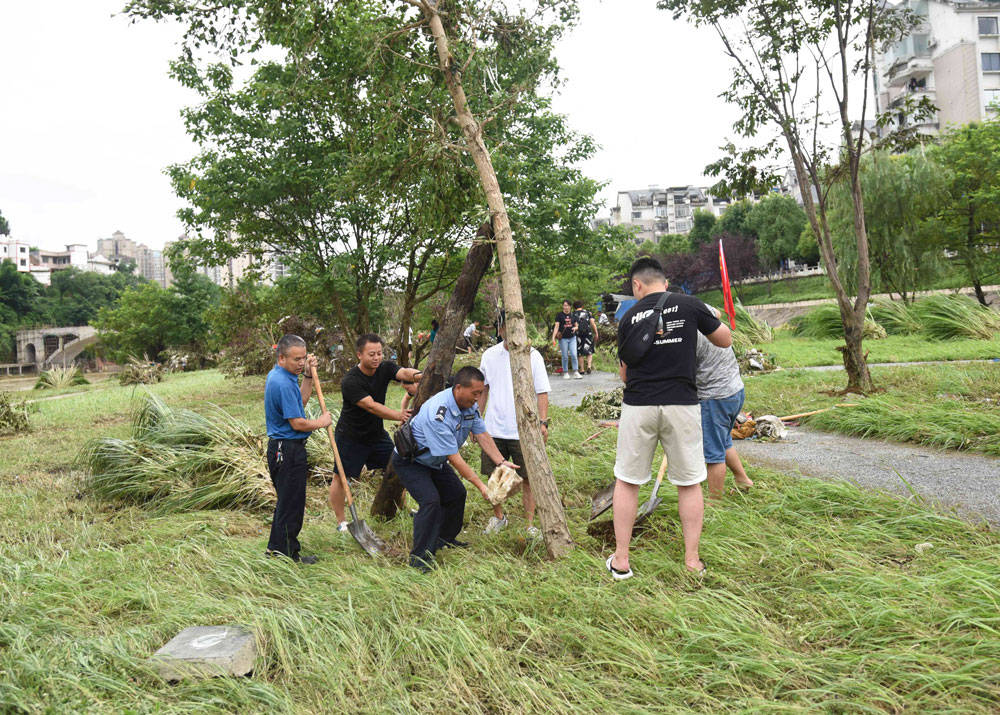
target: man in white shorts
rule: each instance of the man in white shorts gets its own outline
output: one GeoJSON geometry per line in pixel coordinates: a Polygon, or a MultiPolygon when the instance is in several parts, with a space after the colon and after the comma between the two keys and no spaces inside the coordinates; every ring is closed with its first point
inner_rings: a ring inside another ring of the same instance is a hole
{"type": "MultiPolygon", "coordinates": [[[[629,548],[637,510],[639,487],[651,479],[651,464],[657,444],[661,444],[668,461],[668,480],[678,488],[678,507],[685,547],[685,564],[688,570],[699,573],[706,571],[698,551],[704,511],[701,483],[706,479],[700,410],[696,384],[696,352],[698,331],[719,347],[730,347],[731,331],[700,301],[688,295],[666,294],[662,307],[662,330],[657,332],[645,354],[631,364],[620,363],[620,374],[625,384],[615,463],[614,520],[616,551],[606,560],[606,567],[616,581],[631,578],[629,548]]],[[[665,274],[658,261],[644,256],[631,266],[630,280],[637,303],[620,319],[618,333],[619,350],[634,337],[633,332],[642,330],[667,288],[665,274]]]]}

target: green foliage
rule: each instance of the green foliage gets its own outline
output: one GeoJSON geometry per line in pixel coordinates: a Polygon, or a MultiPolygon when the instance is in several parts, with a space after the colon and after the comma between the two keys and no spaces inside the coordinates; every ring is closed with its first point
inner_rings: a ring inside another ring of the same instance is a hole
{"type": "MultiPolygon", "coordinates": [[[[891,155],[881,150],[863,157],[860,174],[871,265],[872,290],[889,292],[899,295],[905,300],[912,300],[914,291],[931,282],[941,273],[943,257],[934,232],[926,220],[939,208],[944,188],[942,167],[921,149],[908,154],[891,155]]],[[[850,293],[857,290],[857,245],[855,237],[853,200],[845,178],[833,186],[829,199],[828,218],[841,278],[850,293]]]]}
{"type": "Polygon", "coordinates": [[[595,420],[619,420],[621,415],[623,400],[623,386],[608,391],[598,392],[590,392],[584,396],[578,410],[585,413],[595,420]]]}
{"type": "Polygon", "coordinates": [[[78,385],[91,384],[77,367],[54,367],[41,373],[38,378],[33,389],[61,389],[78,385]]]}
{"type": "MultiPolygon", "coordinates": [[[[816,338],[835,338],[843,336],[843,325],[839,309],[836,305],[822,305],[812,309],[808,313],[793,319],[790,323],[795,334],[801,337],[816,338]]],[[[864,325],[864,338],[869,339],[878,339],[886,337],[886,330],[875,321],[870,312],[866,314],[864,325]]]]}
{"type": "Polygon", "coordinates": [[[2,215],[2,212],[0,212],[0,235],[5,236],[9,236],[10,232],[10,228],[8,220],[2,215]]]}
{"type": "Polygon", "coordinates": [[[749,200],[740,200],[729,205],[712,227],[711,235],[714,239],[726,234],[751,238],[756,238],[756,233],[754,229],[748,222],[753,206],[749,200]]]}
{"type": "MultiPolygon", "coordinates": [[[[931,149],[931,155],[940,167],[944,186],[941,193],[933,196],[937,212],[931,227],[937,232],[942,247],[957,254],[967,273],[969,282],[978,288],[1000,272],[1000,160],[1000,121],[994,120],[978,124],[974,123],[945,134],[940,144],[931,149]]],[[[979,293],[980,303],[986,299],[979,293]]]]}
{"type": "Polygon", "coordinates": [[[688,251],[695,252],[703,245],[709,242],[715,234],[713,232],[717,220],[715,214],[710,211],[700,209],[696,209],[693,213],[693,223],[692,228],[688,235],[688,251]]]}
{"type": "Polygon", "coordinates": [[[870,311],[875,320],[884,327],[888,335],[910,335],[921,330],[921,324],[910,305],[902,301],[896,301],[880,299],[873,302],[870,307],[870,311]]]}
{"type": "Polygon", "coordinates": [[[819,246],[817,242],[811,226],[807,223],[803,229],[796,243],[796,255],[808,265],[814,265],[819,263],[820,257],[819,246]]]}
{"type": "Polygon", "coordinates": [[[27,405],[25,401],[17,398],[10,392],[0,392],[0,436],[4,436],[28,431],[30,427],[29,423],[27,405]]]}
{"type": "MultiPolygon", "coordinates": [[[[959,338],[943,341],[930,340],[921,332],[907,335],[889,335],[884,339],[872,342],[866,348],[869,352],[869,362],[876,363],[922,361],[985,360],[1000,357],[1000,333],[990,340],[959,338]]],[[[768,351],[774,354],[783,367],[802,367],[826,365],[842,366],[842,354],[836,349],[843,344],[843,338],[812,339],[793,336],[791,331],[783,327],[775,331],[775,339],[768,347],[768,351]]]]}
{"type": "Polygon", "coordinates": [[[920,323],[922,332],[937,340],[947,340],[956,338],[967,337],[987,340],[993,338],[1000,330],[1000,314],[963,295],[933,295],[916,302],[913,307],[913,313],[920,323]]]}
{"type": "MultiPolygon", "coordinates": [[[[758,320],[740,305],[734,305],[735,311],[735,315],[736,331],[746,340],[753,345],[772,342],[773,338],[773,330],[769,324],[764,320],[758,320]]],[[[727,319],[723,316],[724,323],[727,319]]]]}
{"type": "Polygon", "coordinates": [[[777,267],[783,259],[797,259],[802,258],[798,250],[798,243],[803,231],[808,225],[805,213],[792,196],[770,193],[751,208],[746,217],[744,225],[758,237],[757,250],[759,259],[764,266],[771,268],[777,267]]]}
{"type": "MultiPolygon", "coordinates": [[[[664,234],[659,240],[656,245],[655,250],[651,251],[650,255],[656,254],[661,255],[669,255],[679,253],[691,253],[693,240],[690,235],[676,234],[664,234]]],[[[704,212],[708,215],[714,219],[714,215],[704,212]]],[[[702,212],[696,211],[696,215],[702,212]]]]}

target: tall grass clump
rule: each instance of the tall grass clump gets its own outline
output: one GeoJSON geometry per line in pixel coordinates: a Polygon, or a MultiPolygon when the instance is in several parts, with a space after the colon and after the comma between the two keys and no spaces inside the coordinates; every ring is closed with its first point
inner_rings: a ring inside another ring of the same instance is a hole
{"type": "MultiPolygon", "coordinates": [[[[843,334],[843,326],[839,309],[836,305],[821,305],[790,321],[795,335],[810,338],[841,338],[843,334]]],[[[869,310],[865,318],[863,335],[865,339],[880,339],[886,337],[886,331],[875,319],[869,310]]]]}
{"type": "Polygon", "coordinates": [[[921,323],[923,332],[933,339],[944,340],[969,337],[979,339],[992,339],[1000,329],[1000,315],[967,296],[938,294],[923,299],[914,304],[913,311],[921,323]]]}
{"type": "Polygon", "coordinates": [[[171,409],[156,396],[146,395],[133,410],[130,439],[98,438],[85,444],[78,458],[87,473],[86,487],[94,496],[109,501],[146,506],[159,513],[217,508],[261,508],[273,503],[274,494],[267,469],[263,437],[224,411],[213,406],[204,415],[188,409],[171,409]]]}
{"type": "Polygon", "coordinates": [[[773,330],[769,324],[765,321],[756,319],[746,310],[740,304],[735,306],[735,314],[736,332],[747,340],[752,345],[757,345],[763,343],[769,343],[773,341],[773,330]]]}
{"type": "Polygon", "coordinates": [[[34,386],[34,389],[60,389],[80,385],[90,384],[79,369],[75,366],[66,368],[54,367],[40,374],[34,386]]]}
{"type": "Polygon", "coordinates": [[[872,316],[885,330],[888,335],[911,335],[920,331],[922,327],[920,322],[912,307],[901,301],[878,299],[868,308],[872,316]]]}

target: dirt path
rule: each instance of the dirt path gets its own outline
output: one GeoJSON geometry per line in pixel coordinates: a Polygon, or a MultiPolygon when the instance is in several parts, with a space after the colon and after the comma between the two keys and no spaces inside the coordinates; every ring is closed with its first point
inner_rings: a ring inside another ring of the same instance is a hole
{"type": "Polygon", "coordinates": [[[820,478],[845,480],[862,487],[883,490],[904,496],[912,494],[907,484],[924,499],[954,510],[975,521],[984,519],[995,527],[1000,526],[1000,459],[979,455],[847,436],[799,427],[789,429],[789,439],[782,442],[766,443],[754,441],[736,442],[737,449],[747,463],[771,468],[786,473],[820,478]]]}

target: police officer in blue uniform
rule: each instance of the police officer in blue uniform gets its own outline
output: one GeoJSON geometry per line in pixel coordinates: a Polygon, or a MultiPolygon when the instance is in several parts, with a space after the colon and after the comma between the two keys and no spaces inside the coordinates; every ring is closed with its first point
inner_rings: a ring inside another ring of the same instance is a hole
{"type": "Polygon", "coordinates": [[[475,486],[486,499],[486,486],[459,453],[459,449],[471,433],[487,456],[497,464],[505,464],[516,470],[520,467],[505,460],[486,429],[476,404],[485,387],[484,374],[475,367],[465,366],[455,374],[452,387],[438,393],[425,402],[409,424],[418,450],[409,460],[395,451],[392,458],[395,470],[402,484],[419,505],[413,527],[413,546],[410,557],[410,565],[424,571],[432,567],[435,552],[442,547],[467,546],[456,539],[463,526],[466,490],[456,472],[475,486]]]}
{"type": "Polygon", "coordinates": [[[267,554],[287,556],[298,562],[309,564],[317,562],[316,556],[300,556],[299,534],[303,525],[308,467],[305,443],[313,430],[322,429],[332,423],[331,413],[325,411],[315,420],[307,419],[304,410],[313,390],[311,374],[307,373],[301,384],[298,379],[305,369],[316,365],[316,357],[307,353],[305,340],[295,335],[284,335],[277,344],[277,363],[267,377],[265,389],[265,418],[268,437],[267,460],[270,475],[277,497],[267,550],[267,554]]]}

